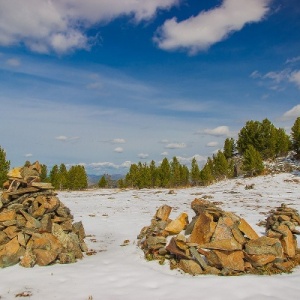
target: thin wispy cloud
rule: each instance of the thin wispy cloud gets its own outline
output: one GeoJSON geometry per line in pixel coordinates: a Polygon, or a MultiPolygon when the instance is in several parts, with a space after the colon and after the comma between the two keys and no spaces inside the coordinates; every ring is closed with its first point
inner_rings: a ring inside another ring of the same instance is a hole
{"type": "Polygon", "coordinates": [[[21,61],[17,58],[9,58],[11,59],[7,59],[6,64],[7,62],[7,65],[14,67],[19,67],[21,65],[21,61]]]}
{"type": "Polygon", "coordinates": [[[217,142],[209,142],[209,144],[208,142],[206,146],[209,147],[214,147],[218,146],[219,143],[217,142]]]}
{"type": "Polygon", "coordinates": [[[77,136],[71,137],[69,137],[62,135],[55,137],[56,140],[64,142],[73,141],[79,140],[81,138],[77,136]]]}
{"type": "Polygon", "coordinates": [[[285,69],[278,71],[271,71],[263,75],[260,72],[256,71],[252,72],[250,75],[251,78],[256,79],[265,80],[269,80],[270,83],[269,88],[272,90],[282,91],[286,88],[282,85],[289,82],[295,84],[299,89],[300,87],[300,71],[298,70],[294,70],[290,68],[285,68],[285,69]]]}
{"type": "Polygon", "coordinates": [[[124,144],[126,142],[125,139],[121,138],[116,138],[112,140],[111,143],[114,144],[124,144]]]}
{"type": "Polygon", "coordinates": [[[286,64],[299,62],[300,60],[300,56],[296,56],[298,57],[294,57],[286,60],[286,64]]]}
{"type": "Polygon", "coordinates": [[[291,109],[286,112],[282,115],[281,119],[286,121],[287,120],[293,120],[299,117],[300,117],[300,104],[299,104],[295,106],[291,109]]]}
{"type": "Polygon", "coordinates": [[[186,144],[184,143],[170,143],[166,145],[165,148],[168,149],[181,149],[186,148],[186,144]]]}
{"type": "Polygon", "coordinates": [[[158,31],[154,39],[160,49],[167,50],[185,49],[191,54],[195,54],[200,51],[206,50],[214,44],[228,38],[228,36],[234,32],[242,29],[246,24],[256,22],[261,22],[271,8],[269,6],[272,0],[224,0],[220,6],[207,11],[201,11],[197,16],[193,16],[183,21],[179,21],[175,18],[166,21],[158,31]]]}

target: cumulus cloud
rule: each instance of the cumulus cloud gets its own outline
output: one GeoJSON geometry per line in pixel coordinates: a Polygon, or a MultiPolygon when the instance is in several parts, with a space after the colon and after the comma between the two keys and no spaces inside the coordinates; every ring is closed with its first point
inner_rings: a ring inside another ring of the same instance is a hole
{"type": "Polygon", "coordinates": [[[33,51],[43,53],[55,52],[60,54],[77,49],[88,49],[95,41],[87,36],[85,31],[95,24],[103,24],[112,20],[120,16],[127,15],[138,22],[152,18],[161,9],[168,9],[179,2],[179,0],[153,0],[149,1],[139,0],[75,0],[61,0],[57,1],[39,0],[11,0],[7,1],[0,1],[0,45],[5,46],[23,44],[33,51]]]}
{"type": "Polygon", "coordinates": [[[121,147],[118,147],[114,149],[114,152],[119,153],[121,153],[125,150],[121,147]]]}
{"type": "Polygon", "coordinates": [[[161,153],[161,156],[168,156],[168,152],[165,151],[161,153]]]}
{"type": "Polygon", "coordinates": [[[216,136],[226,136],[230,135],[229,127],[227,126],[220,126],[213,129],[206,129],[202,131],[202,130],[197,132],[197,134],[202,134],[216,136]]]}
{"type": "Polygon", "coordinates": [[[145,159],[149,157],[149,154],[144,153],[140,153],[139,155],[138,153],[138,157],[141,159],[145,159]]]}
{"type": "Polygon", "coordinates": [[[218,146],[218,142],[209,142],[208,144],[207,142],[207,147],[214,147],[218,146]]]}
{"type": "Polygon", "coordinates": [[[292,109],[284,113],[281,119],[286,120],[292,120],[300,116],[300,104],[295,106],[292,109]]]}
{"type": "Polygon", "coordinates": [[[186,144],[184,143],[170,143],[166,145],[165,148],[170,149],[181,149],[186,148],[186,144]]]}
{"type": "Polygon", "coordinates": [[[157,32],[154,39],[160,49],[166,50],[185,49],[191,54],[194,54],[202,50],[206,50],[214,44],[227,38],[233,32],[241,30],[246,24],[260,21],[265,17],[269,10],[269,6],[272,0],[224,0],[220,6],[207,11],[202,11],[197,15],[183,21],[179,22],[174,18],[167,20],[157,32]]]}

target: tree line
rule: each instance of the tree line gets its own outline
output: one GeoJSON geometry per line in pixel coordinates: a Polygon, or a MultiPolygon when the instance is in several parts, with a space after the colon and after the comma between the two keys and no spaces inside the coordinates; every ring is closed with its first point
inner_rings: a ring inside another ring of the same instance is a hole
{"type": "Polygon", "coordinates": [[[226,178],[232,178],[236,176],[239,169],[249,176],[260,175],[264,170],[263,160],[273,159],[287,155],[289,151],[294,150],[296,159],[300,159],[300,117],[298,117],[291,129],[291,136],[288,136],[283,128],[277,128],[267,119],[261,121],[247,121],[245,125],[240,131],[238,135],[238,139],[227,138],[224,143],[223,150],[219,150],[216,154],[208,158],[201,170],[195,158],[192,161],[190,170],[185,166],[180,164],[175,156],[170,162],[165,157],[160,165],[156,166],[154,160],[148,165],[145,163],[132,164],[124,179],[119,180],[119,187],[147,188],[156,187],[182,187],[190,185],[195,186],[204,186],[226,178]],[[242,158],[240,164],[238,158],[242,158]]]}
{"type": "MultiPolygon", "coordinates": [[[[190,170],[187,166],[180,163],[176,157],[170,161],[165,157],[159,166],[152,160],[149,165],[141,162],[131,165],[129,171],[124,178],[118,181],[119,188],[130,187],[136,188],[169,187],[178,187],[204,185],[208,185],[214,182],[227,178],[231,178],[237,175],[237,158],[242,158],[241,165],[241,170],[250,176],[259,175],[264,171],[264,166],[263,161],[265,160],[287,155],[289,151],[293,150],[295,154],[295,159],[300,159],[300,116],[295,121],[292,127],[290,136],[286,134],[285,130],[281,128],[277,128],[267,119],[261,121],[247,121],[243,128],[239,132],[237,141],[232,138],[227,138],[224,143],[223,149],[207,159],[206,163],[200,168],[195,158],[193,157],[190,170]]],[[[47,166],[42,164],[42,169],[41,180],[45,182],[50,182],[57,189],[64,190],[62,189],[78,190],[87,188],[88,185],[87,176],[84,166],[80,165],[74,165],[68,171],[64,163],[53,166],[48,175],[47,166]]],[[[7,179],[7,174],[10,168],[10,162],[6,157],[6,152],[0,145],[0,188],[7,179]]],[[[98,187],[106,187],[109,185],[106,177],[104,175],[98,182],[98,187]]]]}

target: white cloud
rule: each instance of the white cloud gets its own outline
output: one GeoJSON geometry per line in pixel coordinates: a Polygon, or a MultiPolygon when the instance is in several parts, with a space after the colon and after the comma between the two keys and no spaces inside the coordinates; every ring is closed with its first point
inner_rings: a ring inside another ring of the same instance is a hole
{"type": "Polygon", "coordinates": [[[19,67],[21,64],[20,60],[16,58],[11,58],[7,60],[6,63],[10,66],[15,67],[19,67]]]}
{"type": "Polygon", "coordinates": [[[181,149],[186,148],[186,144],[184,143],[170,143],[166,145],[165,148],[170,149],[181,149]]]}
{"type": "Polygon", "coordinates": [[[299,70],[297,71],[292,72],[289,78],[289,81],[296,84],[299,89],[300,87],[300,72],[299,70]]]}
{"type": "Polygon", "coordinates": [[[72,137],[68,137],[63,135],[61,135],[54,138],[57,140],[65,142],[68,141],[75,141],[81,138],[77,136],[72,137]]]}
{"type": "Polygon", "coordinates": [[[262,77],[273,80],[275,83],[279,83],[287,79],[290,73],[290,71],[289,69],[285,69],[279,72],[273,72],[275,71],[269,72],[262,77]]]}
{"type": "Polygon", "coordinates": [[[119,153],[121,153],[125,150],[121,147],[118,147],[114,149],[114,152],[119,153]]]}
{"type": "Polygon", "coordinates": [[[162,152],[161,155],[162,156],[168,156],[168,152],[164,151],[166,152],[162,152]]]}
{"type": "Polygon", "coordinates": [[[206,129],[203,131],[199,131],[196,133],[200,134],[203,134],[215,136],[226,136],[230,135],[230,132],[228,126],[220,126],[213,129],[206,129]]]}
{"type": "Polygon", "coordinates": [[[24,155],[26,158],[32,157],[34,155],[30,153],[28,153],[24,155]]]}
{"type": "Polygon", "coordinates": [[[292,120],[300,116],[300,104],[295,106],[292,109],[284,113],[281,119],[284,120],[292,120]]]}
{"type": "Polygon", "coordinates": [[[221,6],[205,11],[200,12],[197,16],[190,17],[189,19],[179,22],[174,18],[166,21],[158,31],[154,39],[159,48],[166,50],[185,49],[191,54],[194,54],[202,50],[205,50],[214,44],[227,38],[230,34],[243,28],[247,23],[258,22],[262,20],[269,10],[268,6],[272,0],[224,0],[221,6]]]}
{"type": "Polygon", "coordinates": [[[76,49],[87,49],[95,41],[86,36],[85,31],[95,24],[103,24],[112,20],[120,16],[126,15],[132,18],[137,22],[150,19],[161,9],[168,9],[179,2],[179,0],[153,0],[149,1],[139,0],[75,0],[61,0],[57,1],[39,0],[11,0],[7,1],[0,1],[0,45],[6,46],[24,43],[32,51],[44,53],[55,52],[61,54],[76,49]]]}
{"type": "Polygon", "coordinates": [[[209,142],[208,144],[207,142],[207,147],[214,147],[218,146],[218,142],[209,142]]]}
{"type": "Polygon", "coordinates": [[[263,76],[256,70],[254,71],[250,74],[250,77],[256,79],[256,78],[260,78],[263,76]]]}
{"type": "Polygon", "coordinates": [[[141,153],[137,155],[139,156],[138,157],[141,159],[145,159],[149,157],[149,154],[141,153]]]}
{"type": "Polygon", "coordinates": [[[114,144],[122,144],[126,142],[125,139],[121,138],[115,138],[117,139],[113,139],[112,142],[114,144]]]}
{"type": "Polygon", "coordinates": [[[286,64],[290,63],[294,63],[300,61],[300,56],[296,56],[298,57],[294,57],[290,59],[288,59],[286,60],[286,64]]]}

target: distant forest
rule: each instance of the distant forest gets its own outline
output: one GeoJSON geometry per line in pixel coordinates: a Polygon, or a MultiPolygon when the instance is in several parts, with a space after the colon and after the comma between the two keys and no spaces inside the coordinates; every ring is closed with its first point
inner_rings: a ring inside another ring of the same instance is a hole
{"type": "MultiPolygon", "coordinates": [[[[226,178],[232,178],[241,174],[248,176],[255,176],[264,173],[264,160],[272,160],[276,158],[285,156],[293,150],[295,159],[300,159],[300,116],[295,121],[292,127],[290,136],[286,134],[285,130],[281,128],[277,128],[267,119],[261,121],[247,121],[243,128],[239,132],[237,140],[230,138],[226,138],[223,148],[211,157],[210,156],[200,170],[197,160],[193,158],[190,169],[186,166],[180,163],[175,156],[170,161],[165,157],[159,166],[152,160],[149,164],[140,162],[130,166],[129,171],[125,176],[117,181],[118,188],[172,188],[194,186],[205,186],[226,178]]],[[[54,166],[48,174],[47,166],[42,164],[42,170],[41,179],[45,182],[50,182],[58,190],[79,190],[88,188],[88,177],[84,166],[74,165],[68,171],[64,163],[54,166]]],[[[10,166],[10,161],[6,159],[6,153],[0,145],[0,187],[7,180],[7,176],[10,166]]],[[[103,175],[100,179],[97,185],[100,188],[117,187],[108,175],[103,175]]]]}

